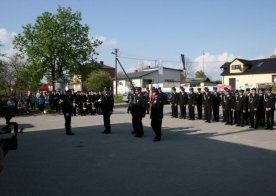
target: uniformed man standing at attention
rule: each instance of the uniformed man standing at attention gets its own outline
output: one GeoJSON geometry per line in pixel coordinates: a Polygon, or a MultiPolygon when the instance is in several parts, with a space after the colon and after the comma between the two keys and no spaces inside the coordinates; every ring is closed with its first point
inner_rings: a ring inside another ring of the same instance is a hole
{"type": "Polygon", "coordinates": [[[74,135],[73,131],[72,133],[71,130],[71,118],[73,110],[73,100],[71,92],[71,90],[67,90],[65,95],[62,96],[61,103],[62,112],[63,112],[65,120],[65,125],[66,135],[74,135]]]}
{"type": "Polygon", "coordinates": [[[196,101],[197,109],[198,119],[202,119],[202,110],[203,100],[203,96],[201,90],[201,88],[196,89],[199,91],[196,93],[196,101]]]}
{"type": "Polygon", "coordinates": [[[171,108],[172,114],[172,118],[178,118],[178,100],[179,102],[178,98],[179,99],[178,95],[179,96],[177,92],[176,93],[176,88],[174,87],[172,87],[171,102],[171,108]]]}
{"type": "Polygon", "coordinates": [[[189,116],[189,120],[195,120],[195,106],[197,102],[196,101],[196,95],[193,91],[193,90],[192,86],[189,90],[188,97],[188,104],[189,116]]]}
{"type": "Polygon", "coordinates": [[[235,111],[237,115],[237,125],[235,126],[239,126],[243,127],[245,123],[244,118],[244,116],[246,112],[246,98],[244,94],[244,90],[242,89],[238,91],[240,92],[239,93],[237,97],[236,96],[235,107],[235,111]]]}
{"type": "Polygon", "coordinates": [[[180,87],[179,98],[180,115],[180,117],[178,118],[182,119],[186,119],[186,107],[188,100],[188,98],[187,93],[186,93],[184,88],[182,87],[180,87]]]}
{"type": "Polygon", "coordinates": [[[257,116],[258,114],[258,120],[259,120],[258,124],[262,127],[265,127],[265,117],[264,102],[264,92],[263,92],[264,90],[263,89],[259,89],[258,91],[259,99],[258,112],[257,116]]]}
{"type": "Polygon", "coordinates": [[[142,118],[145,117],[146,108],[145,107],[145,99],[141,94],[141,87],[137,87],[135,91],[135,93],[133,99],[133,104],[131,114],[132,112],[132,120],[134,132],[135,133],[134,137],[143,137],[144,133],[143,129],[142,118]]]}
{"type": "Polygon", "coordinates": [[[211,123],[211,119],[212,115],[211,111],[212,105],[212,100],[211,93],[209,91],[208,87],[205,87],[204,90],[205,92],[203,94],[203,100],[204,108],[204,112],[205,118],[204,116],[205,122],[211,123]]]}
{"type": "Polygon", "coordinates": [[[275,96],[272,92],[272,88],[270,86],[267,90],[267,92],[264,96],[264,104],[266,116],[266,129],[274,130],[273,129],[274,123],[274,119],[275,103],[275,96]]]}
{"type": "Polygon", "coordinates": [[[111,132],[110,117],[113,111],[114,104],[114,100],[113,96],[110,91],[110,89],[106,88],[105,88],[102,94],[101,101],[101,105],[103,117],[105,130],[101,133],[108,134],[112,133],[111,132]]]}
{"type": "Polygon", "coordinates": [[[156,136],[155,135],[154,141],[160,141],[161,137],[161,131],[163,115],[163,101],[162,97],[159,96],[159,94],[158,90],[154,89],[152,93],[153,95],[153,99],[151,105],[151,112],[150,116],[151,120],[151,126],[153,130],[154,131],[156,136]]]}
{"type": "Polygon", "coordinates": [[[249,94],[248,110],[250,117],[250,128],[258,128],[258,110],[259,100],[259,96],[260,95],[256,94],[256,88],[252,88],[251,91],[250,96],[249,94]]]}
{"type": "Polygon", "coordinates": [[[221,100],[220,99],[220,95],[217,91],[217,87],[215,87],[213,88],[212,99],[212,104],[213,116],[213,120],[216,122],[220,121],[219,120],[219,109],[221,100]]]}

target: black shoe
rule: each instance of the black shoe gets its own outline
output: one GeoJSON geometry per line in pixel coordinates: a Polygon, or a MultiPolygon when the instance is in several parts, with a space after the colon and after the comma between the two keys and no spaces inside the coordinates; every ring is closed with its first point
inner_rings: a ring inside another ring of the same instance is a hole
{"type": "Polygon", "coordinates": [[[131,134],[136,134],[136,132],[134,131],[132,131],[131,134]]]}
{"type": "Polygon", "coordinates": [[[104,131],[103,130],[102,134],[110,134],[112,132],[104,131]]]}
{"type": "Polygon", "coordinates": [[[138,137],[139,138],[143,137],[143,135],[136,135],[138,134],[134,135],[134,137],[138,137]]]}
{"type": "Polygon", "coordinates": [[[153,141],[156,142],[156,141],[160,141],[162,139],[158,137],[155,137],[153,141]]]}
{"type": "Polygon", "coordinates": [[[240,124],[235,125],[238,126],[240,126],[240,124]]]}
{"type": "Polygon", "coordinates": [[[271,128],[267,127],[266,126],[265,130],[269,130],[271,128]]]}
{"type": "Polygon", "coordinates": [[[273,130],[273,128],[270,128],[270,130],[273,130]]]}
{"type": "Polygon", "coordinates": [[[75,133],[71,132],[66,132],[66,135],[75,135],[75,133]]]}
{"type": "Polygon", "coordinates": [[[251,128],[255,128],[252,126],[248,127],[251,128]]]}

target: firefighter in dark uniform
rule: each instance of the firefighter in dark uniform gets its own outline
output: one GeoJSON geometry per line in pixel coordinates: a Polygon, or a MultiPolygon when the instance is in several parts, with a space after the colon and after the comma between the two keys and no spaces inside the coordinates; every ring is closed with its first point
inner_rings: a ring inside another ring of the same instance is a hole
{"type": "Polygon", "coordinates": [[[109,88],[105,88],[103,92],[102,91],[101,101],[101,105],[103,117],[105,130],[101,133],[108,134],[112,133],[111,132],[110,117],[113,111],[114,103],[114,99],[112,94],[111,93],[109,88]]]}
{"type": "Polygon", "coordinates": [[[233,97],[230,90],[228,88],[225,92],[225,108],[226,122],[225,124],[228,125],[233,125],[233,104],[234,102],[233,97]]]}
{"type": "Polygon", "coordinates": [[[196,101],[197,109],[198,119],[202,119],[202,110],[203,100],[203,96],[201,90],[201,88],[196,89],[199,91],[196,93],[196,101]]]}
{"type": "Polygon", "coordinates": [[[250,113],[248,112],[249,98],[250,92],[250,88],[246,88],[246,95],[245,93],[246,97],[246,106],[245,121],[246,125],[249,125],[250,121],[250,113]]]}
{"type": "Polygon", "coordinates": [[[263,92],[264,90],[263,89],[259,89],[258,91],[259,99],[258,112],[257,116],[258,114],[258,120],[259,120],[258,124],[262,127],[265,127],[265,116],[264,101],[264,92],[263,92]]]}
{"type": "Polygon", "coordinates": [[[221,99],[220,100],[220,95],[217,91],[217,87],[215,87],[213,88],[212,99],[212,103],[213,117],[213,121],[218,122],[219,120],[219,110],[221,99]]]}
{"type": "Polygon", "coordinates": [[[212,109],[212,98],[211,93],[210,93],[208,88],[206,86],[204,89],[205,92],[203,94],[203,98],[204,112],[205,118],[204,116],[205,122],[211,123],[211,119],[212,115],[211,111],[212,109]]]}
{"type": "Polygon", "coordinates": [[[74,134],[71,130],[71,118],[73,110],[73,101],[72,97],[71,90],[67,90],[65,94],[65,95],[62,96],[61,103],[62,112],[63,112],[65,120],[65,125],[66,135],[74,135],[74,134]]]}
{"type": "Polygon", "coordinates": [[[259,100],[259,96],[256,92],[256,88],[252,88],[249,97],[248,107],[248,111],[250,115],[250,128],[258,128],[258,110],[259,100]]]}
{"type": "Polygon", "coordinates": [[[178,98],[179,100],[178,93],[176,92],[176,88],[174,87],[172,87],[171,102],[172,118],[178,118],[178,98]]]}
{"type": "Polygon", "coordinates": [[[274,119],[275,103],[275,96],[272,92],[271,93],[272,89],[270,86],[267,90],[267,92],[264,96],[264,104],[266,116],[266,129],[274,130],[273,129],[274,123],[274,119]]]}
{"type": "Polygon", "coordinates": [[[163,119],[163,101],[162,97],[159,96],[159,93],[157,89],[154,89],[152,93],[153,93],[153,99],[151,105],[151,112],[150,116],[151,120],[151,126],[156,136],[155,135],[154,141],[160,141],[161,137],[162,117],[163,119]]]}
{"type": "Polygon", "coordinates": [[[197,102],[196,99],[196,95],[193,91],[193,88],[191,88],[189,89],[188,98],[188,106],[189,116],[189,120],[195,120],[195,106],[197,102]]]}
{"type": "Polygon", "coordinates": [[[133,99],[133,105],[131,111],[132,115],[132,119],[133,129],[135,134],[134,137],[143,137],[144,133],[143,129],[142,118],[145,117],[145,99],[141,94],[141,89],[142,88],[138,87],[135,89],[135,93],[133,99]]]}
{"type": "Polygon", "coordinates": [[[229,88],[225,87],[223,93],[222,91],[220,98],[221,96],[221,103],[223,115],[223,122],[226,122],[226,115],[225,106],[226,96],[226,92],[228,89],[229,88]]]}
{"type": "Polygon", "coordinates": [[[236,126],[240,126],[243,127],[244,125],[244,116],[246,112],[246,98],[244,94],[244,90],[242,89],[238,91],[240,92],[239,93],[237,97],[236,96],[235,106],[235,110],[237,117],[237,122],[236,126]]]}
{"type": "Polygon", "coordinates": [[[186,93],[184,88],[182,87],[180,87],[179,98],[179,103],[180,113],[180,117],[178,118],[182,119],[186,119],[186,107],[188,100],[188,98],[187,93],[186,93]]]}

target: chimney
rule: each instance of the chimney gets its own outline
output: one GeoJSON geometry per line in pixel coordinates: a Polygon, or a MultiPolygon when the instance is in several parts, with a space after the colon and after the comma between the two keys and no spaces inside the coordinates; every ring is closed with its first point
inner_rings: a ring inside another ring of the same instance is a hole
{"type": "Polygon", "coordinates": [[[100,61],[100,64],[103,65],[104,65],[104,61],[100,61]]]}
{"type": "Polygon", "coordinates": [[[136,72],[138,72],[137,68],[135,71],[136,72]]]}

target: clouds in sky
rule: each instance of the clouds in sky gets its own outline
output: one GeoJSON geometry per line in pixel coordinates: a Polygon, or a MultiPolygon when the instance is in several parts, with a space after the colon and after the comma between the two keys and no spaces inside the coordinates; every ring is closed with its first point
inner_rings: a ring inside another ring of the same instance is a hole
{"type": "Polygon", "coordinates": [[[14,38],[15,34],[16,35],[18,34],[14,32],[9,32],[8,30],[4,28],[0,28],[0,45],[1,43],[0,52],[2,54],[4,54],[9,57],[15,54],[16,52],[15,48],[14,50],[13,47],[12,42],[14,38]]]}
{"type": "Polygon", "coordinates": [[[103,46],[107,46],[106,47],[114,49],[117,48],[117,40],[113,39],[108,39],[107,37],[103,36],[99,36],[95,38],[103,42],[103,46]]]}
{"type": "Polygon", "coordinates": [[[233,54],[231,54],[227,52],[224,52],[220,54],[211,54],[208,52],[206,52],[201,55],[195,58],[194,61],[193,65],[195,73],[197,71],[204,70],[205,74],[212,79],[220,79],[221,69],[220,71],[220,66],[224,64],[226,62],[232,61],[234,59],[238,57],[233,54]]]}

